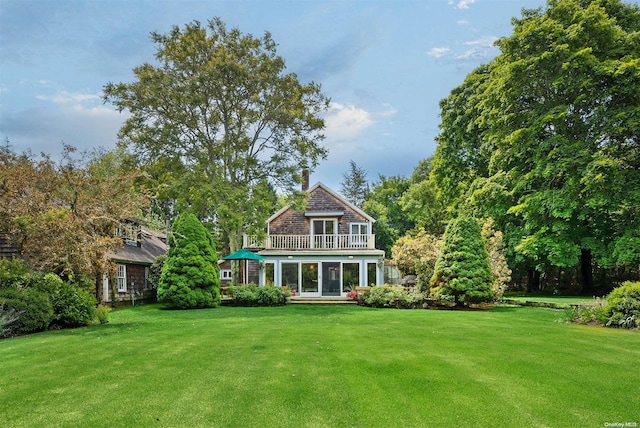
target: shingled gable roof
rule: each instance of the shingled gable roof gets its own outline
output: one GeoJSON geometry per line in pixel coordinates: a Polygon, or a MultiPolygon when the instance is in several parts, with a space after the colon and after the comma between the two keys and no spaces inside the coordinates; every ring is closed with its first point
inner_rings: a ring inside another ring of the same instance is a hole
{"type": "MultiPolygon", "coordinates": [[[[315,190],[319,188],[323,189],[325,191],[340,201],[367,220],[372,223],[374,223],[377,221],[372,217],[337,193],[335,192],[327,186],[320,182],[318,182],[307,190],[307,193],[310,194],[315,190]]],[[[287,205],[278,211],[267,219],[267,224],[271,223],[275,219],[282,214],[291,208],[291,205],[287,205]]]]}
{"type": "Polygon", "coordinates": [[[156,257],[167,252],[169,246],[163,241],[164,234],[147,229],[143,227],[141,234],[141,246],[132,246],[124,244],[118,245],[113,253],[107,254],[111,259],[117,262],[135,264],[152,265],[156,257]]]}

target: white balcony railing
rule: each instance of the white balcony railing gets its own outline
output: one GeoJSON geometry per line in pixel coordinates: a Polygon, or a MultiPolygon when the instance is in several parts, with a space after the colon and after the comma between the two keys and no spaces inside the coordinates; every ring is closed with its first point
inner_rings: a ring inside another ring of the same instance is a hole
{"type": "Polygon", "coordinates": [[[268,235],[265,240],[260,240],[253,236],[244,236],[243,241],[243,248],[282,249],[298,250],[317,249],[375,249],[375,235],[371,234],[344,234],[342,235],[268,235]]]}

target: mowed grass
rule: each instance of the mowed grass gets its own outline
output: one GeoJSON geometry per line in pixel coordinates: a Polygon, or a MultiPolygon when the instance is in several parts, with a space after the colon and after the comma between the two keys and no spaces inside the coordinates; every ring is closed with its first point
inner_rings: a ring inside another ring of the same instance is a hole
{"type": "Polygon", "coordinates": [[[85,427],[343,427],[429,427],[452,426],[487,427],[600,427],[612,422],[640,422],[640,333],[559,323],[562,311],[541,308],[497,307],[490,311],[387,310],[350,306],[295,305],[276,308],[232,308],[186,311],[164,311],[153,305],[119,310],[111,314],[111,324],[72,330],[48,332],[0,341],[0,427],[73,426],[85,427]]]}
{"type": "Polygon", "coordinates": [[[593,304],[597,302],[596,298],[592,297],[578,296],[547,296],[525,295],[513,295],[511,296],[505,296],[505,299],[510,300],[517,300],[523,302],[530,302],[553,303],[557,305],[586,305],[593,304]]]}

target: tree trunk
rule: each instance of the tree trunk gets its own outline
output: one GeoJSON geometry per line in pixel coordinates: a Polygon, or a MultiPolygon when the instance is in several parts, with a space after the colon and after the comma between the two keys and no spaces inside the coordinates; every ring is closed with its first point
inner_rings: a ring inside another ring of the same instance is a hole
{"type": "Polygon", "coordinates": [[[593,284],[593,280],[592,257],[591,250],[585,249],[581,249],[580,266],[580,281],[582,289],[581,293],[591,295],[594,290],[593,284]]]}
{"type": "Polygon", "coordinates": [[[537,269],[533,268],[527,268],[527,292],[532,293],[538,291],[540,288],[540,273],[537,269]]]}

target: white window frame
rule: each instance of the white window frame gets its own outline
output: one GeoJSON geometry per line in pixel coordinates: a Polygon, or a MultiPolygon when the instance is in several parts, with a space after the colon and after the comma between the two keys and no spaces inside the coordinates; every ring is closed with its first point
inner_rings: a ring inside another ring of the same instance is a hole
{"type": "Polygon", "coordinates": [[[370,235],[370,223],[362,222],[354,222],[349,224],[350,242],[351,246],[366,247],[368,243],[368,235],[370,235]],[[357,227],[359,233],[354,233],[354,227],[357,227]],[[364,233],[362,232],[364,228],[364,233]]]}
{"type": "Polygon", "coordinates": [[[230,269],[221,269],[220,272],[220,279],[222,280],[231,281],[232,279],[232,270],[230,269]]]}
{"type": "Polygon", "coordinates": [[[116,277],[117,283],[117,291],[120,292],[126,292],[127,290],[127,284],[126,265],[118,264],[117,267],[117,273],[116,277]]]}
{"type": "Polygon", "coordinates": [[[317,218],[312,218],[311,223],[310,230],[311,248],[332,248],[336,247],[337,243],[338,229],[338,219],[330,217],[328,218],[319,217],[317,218]],[[315,225],[316,221],[322,221],[323,227],[322,234],[316,234],[315,225]],[[329,234],[324,233],[325,225],[328,222],[332,223],[333,233],[329,234]]]}

